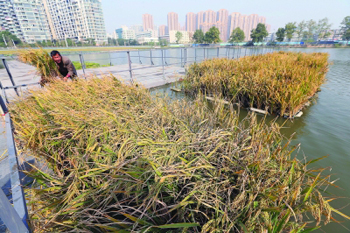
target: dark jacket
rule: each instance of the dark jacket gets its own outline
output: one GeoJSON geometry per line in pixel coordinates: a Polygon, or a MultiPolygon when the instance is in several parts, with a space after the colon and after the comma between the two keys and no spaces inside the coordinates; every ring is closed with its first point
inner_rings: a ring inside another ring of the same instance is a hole
{"type": "Polygon", "coordinates": [[[71,78],[77,76],[77,72],[73,64],[69,58],[64,56],[62,56],[62,60],[60,64],[56,63],[58,69],[62,76],[66,77],[68,73],[69,74],[71,78]]]}

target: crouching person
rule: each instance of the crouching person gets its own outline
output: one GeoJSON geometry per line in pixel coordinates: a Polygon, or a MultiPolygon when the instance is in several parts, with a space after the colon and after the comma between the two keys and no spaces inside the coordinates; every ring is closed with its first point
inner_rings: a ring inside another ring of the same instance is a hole
{"type": "Polygon", "coordinates": [[[75,67],[69,58],[61,55],[58,51],[54,50],[53,50],[50,55],[56,64],[59,72],[62,76],[64,81],[66,81],[69,79],[74,80],[77,76],[77,72],[75,67]]]}

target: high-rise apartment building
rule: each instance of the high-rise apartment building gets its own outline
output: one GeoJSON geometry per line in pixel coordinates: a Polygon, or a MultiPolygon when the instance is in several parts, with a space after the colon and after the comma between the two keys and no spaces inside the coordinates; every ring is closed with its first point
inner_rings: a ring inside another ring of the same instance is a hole
{"type": "Polygon", "coordinates": [[[2,30],[7,30],[14,34],[18,37],[23,41],[29,43],[34,43],[37,41],[50,40],[51,36],[47,19],[42,2],[38,0],[0,0],[0,22],[2,30]]]}
{"type": "Polygon", "coordinates": [[[169,12],[167,17],[168,29],[169,31],[176,30],[180,30],[179,26],[178,15],[177,13],[171,12],[169,12]]]}
{"type": "Polygon", "coordinates": [[[267,30],[269,31],[269,25],[266,24],[266,18],[262,16],[258,16],[257,14],[245,15],[241,15],[240,13],[234,12],[229,17],[229,24],[228,22],[229,33],[230,35],[234,29],[238,27],[244,31],[246,41],[251,39],[250,34],[251,36],[251,31],[257,27],[258,23],[262,23],[266,25],[267,30]]]}
{"type": "Polygon", "coordinates": [[[187,31],[194,32],[196,29],[196,14],[195,14],[191,12],[186,14],[186,23],[185,27],[186,26],[185,30],[187,31]]]}
{"type": "Polygon", "coordinates": [[[153,16],[149,14],[144,14],[142,15],[143,25],[143,30],[146,31],[149,29],[152,30],[154,29],[153,16]]]}
{"type": "MultiPolygon", "coordinates": [[[[23,40],[23,34],[13,5],[11,1],[9,0],[0,0],[0,30],[6,30],[17,36],[19,38],[23,40]]],[[[0,41],[4,40],[0,37],[0,41]]]]}
{"type": "Polygon", "coordinates": [[[226,41],[228,37],[228,17],[229,13],[228,10],[224,9],[222,9],[217,12],[217,19],[216,17],[217,25],[218,30],[219,28],[220,34],[220,38],[222,41],[226,41]]]}
{"type": "Polygon", "coordinates": [[[158,31],[159,37],[163,36],[167,34],[167,26],[165,25],[160,25],[158,29],[158,31]]]}
{"type": "Polygon", "coordinates": [[[266,24],[266,18],[262,16],[261,15],[258,19],[258,23],[266,24]]]}
{"type": "Polygon", "coordinates": [[[205,10],[205,15],[204,22],[210,24],[218,22],[216,20],[216,12],[212,10],[207,10],[206,12],[205,10]]]}
{"type": "Polygon", "coordinates": [[[197,13],[196,18],[196,30],[200,29],[201,26],[204,22],[205,24],[205,12],[201,11],[202,12],[197,13]]]}
{"type": "Polygon", "coordinates": [[[104,21],[102,9],[101,0],[64,0],[66,1],[58,0],[41,0],[44,2],[46,13],[48,16],[51,32],[54,39],[62,40],[68,38],[72,38],[82,40],[90,38],[95,40],[99,45],[107,41],[104,21]]]}

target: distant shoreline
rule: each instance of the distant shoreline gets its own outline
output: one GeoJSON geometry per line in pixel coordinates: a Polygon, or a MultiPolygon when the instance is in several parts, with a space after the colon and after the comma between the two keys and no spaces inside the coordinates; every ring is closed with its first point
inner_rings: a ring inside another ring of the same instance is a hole
{"type": "MultiPolygon", "coordinates": [[[[137,46],[133,47],[73,47],[69,48],[61,47],[43,48],[49,52],[53,50],[58,50],[63,53],[75,52],[102,52],[125,51],[129,51],[143,49],[148,49],[153,48],[150,46],[137,46]]],[[[289,45],[267,46],[263,46],[258,45],[254,46],[227,46],[227,47],[238,48],[236,47],[256,48],[260,47],[277,48],[336,48],[334,49],[341,48],[350,48],[350,46],[346,46],[324,45],[289,45]]],[[[2,50],[0,48],[0,55],[7,56],[11,56],[15,55],[22,50],[25,50],[22,48],[18,49],[14,49],[2,50]]],[[[199,48],[215,48],[208,46],[210,47],[204,46],[206,47],[196,47],[199,48]]],[[[170,48],[175,49],[172,47],[162,47],[165,48],[170,48]]],[[[219,46],[221,47],[225,47],[226,46],[219,46]]],[[[192,47],[190,46],[186,46],[188,47],[192,47]]],[[[183,47],[181,48],[187,48],[183,47]]]]}

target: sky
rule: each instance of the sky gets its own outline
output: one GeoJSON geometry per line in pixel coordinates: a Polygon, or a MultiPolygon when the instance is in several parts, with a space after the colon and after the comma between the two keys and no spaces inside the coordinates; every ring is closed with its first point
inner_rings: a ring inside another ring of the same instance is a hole
{"type": "Polygon", "coordinates": [[[137,24],[142,24],[142,14],[147,13],[153,15],[154,24],[158,26],[167,24],[167,15],[170,11],[178,13],[181,26],[185,24],[185,17],[186,13],[191,12],[198,13],[199,11],[227,9],[229,13],[236,12],[243,14],[255,14],[266,17],[266,23],[271,25],[271,30],[276,32],[279,27],[284,27],[287,22],[299,22],[303,20],[318,20],[327,17],[332,24],[332,28],[339,28],[341,22],[346,16],[350,16],[350,0],[102,0],[102,4],[107,32],[111,33],[117,28],[123,25],[129,26],[137,24]]]}

